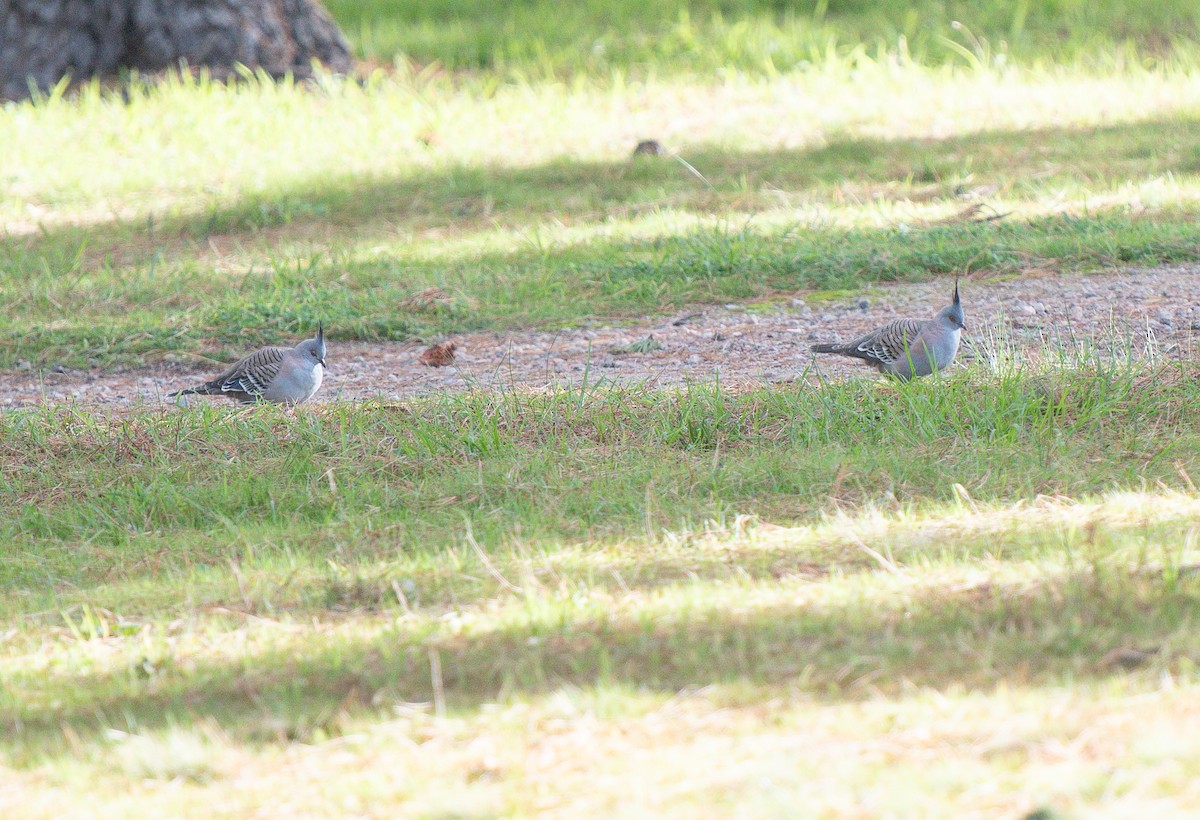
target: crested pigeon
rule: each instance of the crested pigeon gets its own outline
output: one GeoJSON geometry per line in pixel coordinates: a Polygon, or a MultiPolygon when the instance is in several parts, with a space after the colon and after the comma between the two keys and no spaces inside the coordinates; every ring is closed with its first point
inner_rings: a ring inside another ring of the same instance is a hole
{"type": "Polygon", "coordinates": [[[959,346],[961,333],[964,328],[964,317],[956,280],[952,303],[940,310],[934,318],[925,321],[906,318],[897,319],[876,330],[844,344],[816,344],[810,348],[817,353],[833,353],[861,359],[877,367],[880,372],[904,381],[942,370],[953,362],[959,346]]]}
{"type": "Polygon", "coordinates": [[[223,395],[243,403],[265,402],[291,404],[300,404],[313,396],[321,385],[325,366],[326,347],[323,335],[323,328],[320,324],[317,335],[291,348],[265,347],[242,358],[215,378],[197,387],[180,390],[168,395],[168,399],[189,395],[223,395]]]}

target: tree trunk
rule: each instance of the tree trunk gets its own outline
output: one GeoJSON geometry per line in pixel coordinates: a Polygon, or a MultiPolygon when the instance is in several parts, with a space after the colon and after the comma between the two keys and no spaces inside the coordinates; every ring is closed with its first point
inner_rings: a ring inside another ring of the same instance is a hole
{"type": "Polygon", "coordinates": [[[185,63],[192,67],[208,66],[218,76],[227,76],[237,63],[264,70],[277,78],[289,72],[298,77],[309,76],[314,59],[335,72],[347,72],[353,67],[349,49],[341,32],[317,0],[0,0],[0,98],[18,99],[28,96],[31,86],[46,90],[67,74],[79,79],[126,69],[157,71],[185,63]]]}

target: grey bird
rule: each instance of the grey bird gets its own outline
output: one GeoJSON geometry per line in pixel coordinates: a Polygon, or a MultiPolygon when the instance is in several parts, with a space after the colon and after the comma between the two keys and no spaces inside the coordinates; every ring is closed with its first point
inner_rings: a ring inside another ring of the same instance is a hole
{"type": "Polygon", "coordinates": [[[876,330],[844,344],[816,344],[810,348],[817,353],[833,353],[860,359],[874,365],[882,373],[905,381],[940,371],[952,363],[957,353],[964,324],[964,316],[956,280],[952,303],[940,310],[934,318],[925,321],[907,318],[897,319],[876,330]]]}
{"type": "Polygon", "coordinates": [[[216,378],[197,387],[180,390],[168,395],[168,399],[189,395],[207,395],[226,396],[242,403],[268,402],[297,405],[311,398],[321,386],[325,366],[326,347],[323,335],[323,326],[319,325],[317,335],[291,348],[265,347],[240,359],[216,378]]]}

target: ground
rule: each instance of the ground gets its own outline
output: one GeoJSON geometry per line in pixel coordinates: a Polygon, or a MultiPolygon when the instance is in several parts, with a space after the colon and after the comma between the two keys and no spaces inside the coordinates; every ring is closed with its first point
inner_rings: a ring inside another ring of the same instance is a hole
{"type": "MultiPolygon", "coordinates": [[[[822,377],[870,376],[870,368],[838,357],[815,359],[808,347],[818,341],[847,340],[900,316],[927,318],[949,300],[950,282],[877,286],[835,294],[819,294],[810,306],[802,294],[754,304],[698,305],[649,321],[567,328],[557,331],[462,334],[451,337],[457,344],[455,364],[444,368],[423,367],[417,362],[425,343],[338,343],[336,328],[330,328],[330,369],[316,402],[404,398],[445,390],[568,387],[589,381],[661,387],[718,379],[727,386],[745,388],[822,377]]],[[[1025,358],[1059,354],[1060,345],[1143,355],[1191,353],[1200,330],[1200,277],[1191,265],[1083,275],[1029,275],[1013,278],[969,277],[961,284],[969,327],[960,363],[995,354],[997,348],[1019,348],[1025,358]]],[[[145,406],[161,402],[173,390],[210,378],[220,367],[186,367],[175,362],[114,373],[61,369],[10,378],[0,389],[0,404],[14,407],[68,401],[78,406],[145,406]]]]}

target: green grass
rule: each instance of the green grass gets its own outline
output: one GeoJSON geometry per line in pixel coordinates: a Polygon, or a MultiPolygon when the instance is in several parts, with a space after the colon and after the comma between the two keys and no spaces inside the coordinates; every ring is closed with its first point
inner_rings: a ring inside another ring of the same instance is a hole
{"type": "MultiPolygon", "coordinates": [[[[342,339],[404,339],[474,330],[573,325],[598,316],[627,317],[650,311],[667,312],[690,303],[753,299],[811,289],[856,288],[864,282],[912,281],[971,268],[1005,275],[1052,265],[1062,270],[1114,269],[1120,265],[1147,265],[1200,260],[1200,228],[1189,211],[1155,222],[1136,215],[1108,214],[1089,220],[1053,217],[1019,225],[964,224],[925,230],[819,230],[797,226],[776,231],[731,224],[666,239],[590,245],[553,254],[490,255],[456,263],[401,264],[386,258],[349,263],[317,258],[240,277],[231,289],[227,278],[190,270],[170,279],[150,267],[145,275],[100,285],[84,277],[49,273],[15,282],[13,306],[25,310],[15,318],[23,325],[32,317],[47,316],[43,327],[15,334],[1,347],[0,364],[26,360],[74,365],[138,362],[147,356],[199,348],[214,341],[230,351],[310,332],[318,316],[342,339]],[[401,300],[431,285],[451,293],[451,301],[426,308],[400,308],[401,300]],[[64,304],[86,304],[67,321],[51,321],[64,304]]],[[[47,255],[22,253],[23,258],[45,262],[47,255]]]]}
{"type": "MultiPolygon", "coordinates": [[[[688,721],[728,709],[742,731],[772,744],[793,730],[844,743],[873,726],[885,698],[902,724],[930,708],[922,692],[946,691],[941,708],[990,693],[1022,716],[1069,692],[1102,692],[1114,710],[1170,673],[1177,686],[1193,687],[1200,594],[1193,579],[1200,443],[1194,367],[1164,362],[1152,375],[1126,364],[1084,363],[1073,369],[968,374],[903,386],[861,382],[733,395],[709,385],[663,394],[614,387],[544,394],[470,394],[411,403],[334,406],[285,414],[268,408],[104,415],[63,408],[4,415],[0,538],[19,547],[5,560],[0,753],[19,772],[43,771],[69,789],[95,789],[129,801],[128,784],[140,780],[138,804],[171,811],[176,780],[246,808],[263,798],[228,781],[239,758],[263,770],[261,789],[291,765],[269,750],[303,742],[322,760],[342,743],[398,753],[393,733],[446,747],[453,760],[469,746],[495,750],[473,765],[492,773],[447,772],[437,755],[407,762],[406,787],[387,799],[420,811],[447,799],[453,811],[526,812],[537,774],[518,762],[562,711],[639,734],[669,708],[684,708],[688,721]],[[813,711],[864,713],[820,728],[786,728],[813,711]],[[1104,659],[1121,647],[1142,650],[1134,673],[1104,659]],[[764,710],[774,717],[756,729],[749,716],[764,710]]],[[[927,794],[901,793],[908,808],[962,805],[952,784],[929,785],[927,794]]],[[[1077,707],[1022,745],[1074,737],[1077,707]]],[[[559,762],[566,780],[550,789],[555,801],[571,801],[582,757],[559,762]]],[[[836,783],[885,788],[889,775],[856,768],[839,772],[836,783]]],[[[972,763],[990,777],[1013,777],[1012,758],[985,754],[972,763]]],[[[315,800],[327,809],[371,793],[349,785],[315,800]]],[[[690,760],[689,729],[678,727],[634,747],[679,742],[690,760]]],[[[1114,806],[1112,795],[1078,793],[1071,806],[1114,806]]],[[[742,800],[737,780],[715,786],[721,800],[742,800]]],[[[1172,780],[1137,785],[1166,800],[1172,780]]],[[[1002,804],[1011,807],[1037,795],[1022,787],[1002,804]]],[[[781,784],[766,796],[784,801],[792,787],[781,784]]]]}
{"type": "Polygon", "coordinates": [[[1021,498],[1041,493],[1088,494],[1178,475],[1179,459],[1191,470],[1190,386],[1181,384],[1141,397],[1129,372],[1078,374],[1057,393],[1034,380],[1009,379],[980,387],[966,378],[898,391],[868,383],[734,396],[704,385],[665,399],[653,393],[602,388],[545,396],[471,394],[414,406],[336,406],[291,418],[266,412],[234,417],[218,409],[105,418],[63,409],[5,416],[6,494],[0,536],[14,542],[87,544],[55,564],[43,550],[8,561],[2,571],[7,585],[33,591],[49,584],[89,585],[111,572],[111,549],[119,549],[135,565],[144,552],[172,542],[176,560],[193,561],[188,545],[211,546],[210,536],[249,531],[287,550],[318,539],[320,553],[343,535],[360,541],[355,553],[366,559],[372,531],[390,532],[380,549],[437,551],[458,541],[465,527],[490,543],[502,543],[518,520],[524,538],[587,542],[747,512],[773,519],[807,518],[824,507],[836,476],[843,501],[948,497],[957,482],[986,497],[1021,498]],[[1103,440],[1115,454],[1100,472],[1086,467],[1103,440]],[[1143,431],[1140,420],[1154,412],[1163,422],[1143,431]],[[242,453],[254,453],[250,469],[240,470],[242,453]],[[997,464],[997,448],[1012,461],[997,464]]]}
{"type": "MultiPolygon", "coordinates": [[[[0,816],[30,816],[796,816],[970,816],[1194,814],[1200,806],[1199,643],[1200,375],[1184,346],[1164,357],[1134,358],[1118,339],[1104,358],[1064,351],[1036,366],[1001,333],[973,331],[977,362],[908,386],[863,380],[734,391],[710,382],[671,391],[594,381],[570,391],[480,392],[298,408],[139,408],[109,413],[66,404],[0,414],[0,816]]],[[[307,86],[167,78],[104,92],[98,86],[0,109],[0,372],[58,364],[105,369],[290,340],[325,321],[335,368],[342,342],[551,328],[670,312],[691,303],[770,300],[956,275],[1014,276],[1198,261],[1200,142],[1196,11],[1185,2],[772,4],[733,2],[602,4],[329,3],[359,52],[387,71],[307,86]],[[694,165],[703,181],[669,157],[631,161],[633,145],[652,136],[694,165]],[[449,295],[431,307],[403,307],[401,299],[434,285],[449,295]]]]}
{"type": "Polygon", "coordinates": [[[360,56],[389,63],[398,54],[423,64],[436,63],[457,70],[486,70],[540,76],[626,72],[638,74],[678,71],[704,73],[730,68],[775,75],[853,53],[882,54],[900,47],[920,61],[990,62],[998,58],[1115,61],[1164,56],[1192,50],[1200,36],[1200,12],[1187,0],[1122,0],[988,3],[928,0],[899,4],[868,0],[814,0],[788,4],[775,0],[709,0],[704,2],[607,0],[563,7],[546,0],[526,0],[502,5],[454,0],[420,4],[408,0],[331,0],[326,5],[347,32],[360,56]]]}

